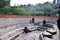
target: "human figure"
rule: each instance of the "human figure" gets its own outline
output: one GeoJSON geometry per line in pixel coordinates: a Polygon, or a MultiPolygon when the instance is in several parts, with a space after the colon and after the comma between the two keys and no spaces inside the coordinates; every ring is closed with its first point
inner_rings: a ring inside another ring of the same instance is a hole
{"type": "Polygon", "coordinates": [[[26,33],[30,32],[30,30],[26,27],[22,30],[26,33]]]}
{"type": "Polygon", "coordinates": [[[32,22],[32,20],[30,20],[30,25],[32,22]]]}
{"type": "Polygon", "coordinates": [[[34,23],[34,16],[32,19],[32,23],[34,23]]]}
{"type": "Polygon", "coordinates": [[[46,21],[44,19],[43,21],[43,26],[45,26],[46,25],[46,21]]]}
{"type": "Polygon", "coordinates": [[[60,34],[60,18],[58,18],[57,22],[57,26],[59,30],[59,36],[60,34]]]}
{"type": "Polygon", "coordinates": [[[58,18],[57,23],[58,28],[60,31],[60,18],[58,18]]]}

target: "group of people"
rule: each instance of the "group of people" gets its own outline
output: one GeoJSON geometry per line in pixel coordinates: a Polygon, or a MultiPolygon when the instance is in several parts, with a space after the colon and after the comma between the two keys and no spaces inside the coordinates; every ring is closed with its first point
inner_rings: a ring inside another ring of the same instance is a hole
{"type": "Polygon", "coordinates": [[[35,20],[34,17],[30,20],[30,24],[35,22],[33,21],[35,20]]]}
{"type": "MultiPolygon", "coordinates": [[[[26,33],[31,32],[25,25],[25,28],[22,30],[26,33]]],[[[30,19],[30,24],[33,23],[34,23],[34,16],[31,21],[30,19]]]]}
{"type": "MultiPolygon", "coordinates": [[[[33,21],[35,21],[34,16],[31,21],[30,19],[30,24],[32,23],[36,23],[33,21]]],[[[46,23],[45,19],[44,21],[43,19],[43,25],[47,24],[46,23]]]]}
{"type": "MultiPolygon", "coordinates": [[[[57,22],[57,26],[59,30],[59,35],[60,33],[60,18],[58,18],[57,22]]],[[[25,33],[27,33],[31,31],[26,27],[23,29],[25,33]]],[[[31,21],[30,19],[30,23],[34,23],[34,19],[35,21],[34,16],[31,21]]],[[[43,20],[43,27],[46,23],[46,20],[43,20]]]]}
{"type": "MultiPolygon", "coordinates": [[[[32,32],[25,26],[23,30],[24,30],[25,33],[32,32]]],[[[30,20],[30,24],[32,23],[36,23],[33,21],[35,21],[34,17],[30,20]]],[[[43,19],[43,25],[47,24],[46,23],[45,19],[44,21],[43,19]]]]}

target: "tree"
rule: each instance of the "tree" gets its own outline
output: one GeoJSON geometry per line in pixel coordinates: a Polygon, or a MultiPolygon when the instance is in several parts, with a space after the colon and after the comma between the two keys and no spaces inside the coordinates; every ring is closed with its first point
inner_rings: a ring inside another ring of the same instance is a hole
{"type": "Polygon", "coordinates": [[[0,0],[0,8],[2,8],[6,6],[6,5],[10,5],[10,0],[0,0]]]}
{"type": "Polygon", "coordinates": [[[39,4],[34,5],[30,4],[26,5],[20,5],[19,7],[17,6],[12,6],[14,7],[9,6],[10,0],[9,1],[7,0],[3,1],[5,0],[0,0],[0,13],[7,14],[17,15],[21,15],[32,16],[30,15],[35,16],[46,15],[50,15],[50,13],[52,9],[51,4],[48,2],[47,2],[43,4],[37,3],[39,4]],[[4,3],[3,4],[3,2],[4,2],[4,3]],[[3,6],[2,7],[2,5],[3,5],[3,6]]]}
{"type": "Polygon", "coordinates": [[[4,0],[0,0],[0,8],[5,7],[6,4],[4,0]]]}
{"type": "Polygon", "coordinates": [[[6,5],[10,6],[10,0],[5,0],[6,5]]]}

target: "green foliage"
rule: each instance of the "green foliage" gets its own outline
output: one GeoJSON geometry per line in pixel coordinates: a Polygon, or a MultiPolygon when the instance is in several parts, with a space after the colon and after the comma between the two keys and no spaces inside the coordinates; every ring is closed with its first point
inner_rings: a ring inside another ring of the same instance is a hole
{"type": "Polygon", "coordinates": [[[5,0],[0,0],[0,8],[4,7],[6,5],[5,0]]]}
{"type": "Polygon", "coordinates": [[[0,13],[6,14],[17,15],[25,15],[25,11],[26,13],[25,9],[17,7],[15,7],[5,6],[5,7],[0,9],[0,13]]]}
{"type": "Polygon", "coordinates": [[[7,0],[0,0],[0,8],[2,8],[6,6],[6,5],[10,5],[10,0],[5,1],[7,0]]]}
{"type": "Polygon", "coordinates": [[[20,8],[19,7],[15,8],[15,9],[18,15],[25,15],[25,11],[26,12],[24,8],[20,8]]]}
{"type": "Polygon", "coordinates": [[[51,10],[53,10],[53,9],[50,3],[47,2],[43,4],[38,3],[37,5],[33,5],[29,4],[24,6],[23,4],[22,7],[22,8],[26,9],[27,13],[25,14],[30,15],[35,16],[33,15],[38,16],[42,15],[49,16],[51,15],[51,10]],[[28,5],[29,5],[29,6],[28,7],[28,5]]]}
{"type": "MultiPolygon", "coordinates": [[[[50,12],[51,12],[52,8],[51,4],[47,2],[43,4],[31,5],[31,4],[28,4],[28,5],[23,5],[19,7],[18,6],[13,6],[12,8],[11,6],[8,5],[6,5],[5,1],[2,1],[2,3],[0,4],[0,14],[9,14],[10,15],[40,16],[40,15],[44,15],[44,16],[47,15],[50,16],[50,12]],[[4,2],[4,3],[3,2],[4,2]],[[2,4],[2,5],[1,5],[2,4]]],[[[1,0],[0,0],[1,1],[1,0]]]]}
{"type": "Polygon", "coordinates": [[[53,9],[50,3],[45,3],[43,4],[39,4],[39,9],[44,12],[44,15],[50,15],[51,11],[52,9],[53,11],[53,9]]]}
{"type": "Polygon", "coordinates": [[[7,14],[12,14],[12,13],[14,10],[12,7],[6,6],[5,7],[0,9],[0,13],[7,14]]]}

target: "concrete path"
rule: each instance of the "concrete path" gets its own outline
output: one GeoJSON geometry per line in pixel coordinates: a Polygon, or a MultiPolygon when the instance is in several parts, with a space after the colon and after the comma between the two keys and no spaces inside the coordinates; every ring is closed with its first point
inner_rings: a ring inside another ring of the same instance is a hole
{"type": "MultiPolygon", "coordinates": [[[[16,38],[15,40],[39,40],[39,38],[38,35],[40,35],[41,32],[40,31],[35,31],[35,32],[33,31],[33,32],[27,34],[20,34],[18,38],[16,38]],[[33,35],[37,35],[37,36],[33,36],[33,35]],[[39,34],[37,35],[37,34],[39,34]],[[38,39],[37,39],[38,38],[38,39]]],[[[43,40],[47,39],[46,40],[59,40],[59,31],[56,24],[52,24],[55,30],[57,31],[57,34],[56,35],[53,35],[53,39],[45,38],[45,39],[43,38],[43,40]]]]}

